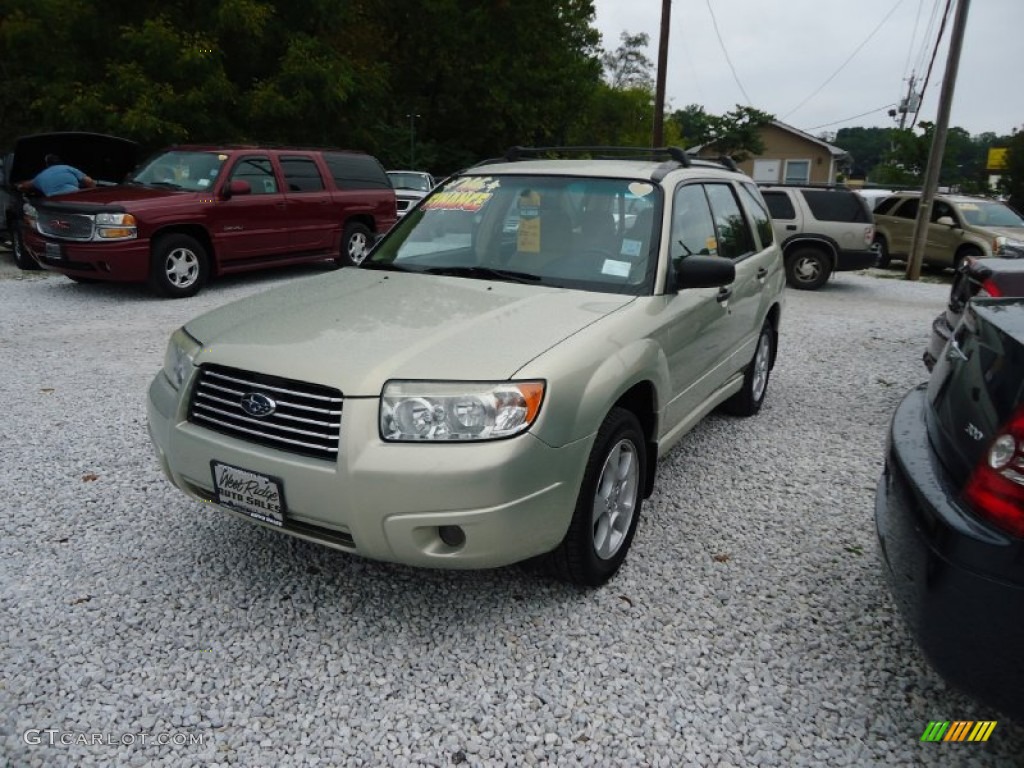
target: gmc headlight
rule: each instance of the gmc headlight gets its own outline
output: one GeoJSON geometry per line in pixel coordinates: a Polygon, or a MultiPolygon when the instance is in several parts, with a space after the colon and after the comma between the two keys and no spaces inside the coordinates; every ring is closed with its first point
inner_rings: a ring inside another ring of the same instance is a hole
{"type": "Polygon", "coordinates": [[[179,390],[187,379],[194,365],[194,360],[202,346],[181,327],[172,335],[165,354],[163,371],[174,389],[179,390]]]}
{"type": "Polygon", "coordinates": [[[994,255],[1002,257],[1019,258],[1024,256],[1024,240],[1017,239],[1004,236],[996,236],[993,242],[993,251],[994,255]]]}
{"type": "Polygon", "coordinates": [[[380,433],[385,441],[480,441],[511,437],[528,429],[537,417],[545,393],[545,383],[541,381],[497,382],[447,382],[393,381],[386,384],[382,393],[380,409],[380,433]]]}
{"type": "Polygon", "coordinates": [[[133,215],[126,213],[101,213],[95,215],[96,237],[100,239],[129,239],[137,237],[137,222],[133,215]]]}
{"type": "Polygon", "coordinates": [[[35,207],[28,203],[24,203],[22,209],[23,220],[29,227],[34,229],[37,221],[37,211],[35,207]]]}

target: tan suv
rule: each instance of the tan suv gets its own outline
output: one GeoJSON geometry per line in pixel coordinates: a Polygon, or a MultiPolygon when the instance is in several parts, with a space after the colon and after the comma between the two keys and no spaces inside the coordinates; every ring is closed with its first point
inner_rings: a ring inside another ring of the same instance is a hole
{"type": "MultiPolygon", "coordinates": [[[[1015,258],[1024,257],[1024,219],[1005,204],[988,198],[945,194],[936,196],[931,212],[923,263],[939,268],[958,267],[968,257],[982,258],[995,256],[1015,258]]],[[[893,259],[905,260],[911,252],[914,229],[920,201],[920,193],[906,192],[896,194],[880,202],[875,210],[876,245],[880,253],[880,266],[888,266],[893,259]]]]}
{"type": "Polygon", "coordinates": [[[576,583],[597,585],[611,577],[623,562],[654,482],[657,460],[715,407],[748,417],[761,409],[774,359],[786,277],[766,206],[750,177],[673,149],[630,159],[514,159],[477,166],[440,185],[397,224],[358,269],[346,269],[255,296],[195,318],[171,336],[164,367],[149,387],[150,433],[167,476],[185,493],[275,530],[370,558],[438,568],[488,568],[542,556],[553,572],[576,583]]]}

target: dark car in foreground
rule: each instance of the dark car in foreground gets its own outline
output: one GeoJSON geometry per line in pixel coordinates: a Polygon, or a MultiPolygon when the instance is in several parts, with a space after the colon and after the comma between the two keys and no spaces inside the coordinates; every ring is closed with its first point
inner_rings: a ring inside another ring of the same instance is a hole
{"type": "Polygon", "coordinates": [[[53,132],[20,137],[3,161],[3,170],[0,176],[3,224],[11,244],[15,263],[23,270],[36,270],[40,267],[25,248],[20,227],[24,203],[38,198],[31,194],[24,194],[17,189],[18,183],[32,179],[44,168],[46,155],[55,154],[65,163],[77,168],[97,182],[98,187],[121,183],[137,164],[139,146],[130,140],[109,135],[85,132],[53,132]]]}
{"type": "Polygon", "coordinates": [[[895,410],[890,429],[885,466],[876,494],[876,523],[884,569],[900,610],[932,666],[950,683],[1015,719],[1024,717],[1024,417],[1024,299],[977,298],[965,307],[964,315],[928,383],[911,391],[895,410]]]}
{"type": "Polygon", "coordinates": [[[974,297],[1024,297],[1024,260],[1004,258],[983,259],[969,256],[956,271],[950,293],[950,299],[944,311],[933,320],[931,339],[923,357],[925,365],[930,372],[946,345],[961,317],[967,302],[974,297]]]}

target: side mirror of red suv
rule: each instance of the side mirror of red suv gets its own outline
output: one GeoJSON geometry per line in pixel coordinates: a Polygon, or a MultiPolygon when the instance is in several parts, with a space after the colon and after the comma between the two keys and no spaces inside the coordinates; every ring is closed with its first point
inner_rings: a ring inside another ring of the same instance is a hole
{"type": "Polygon", "coordinates": [[[229,182],[229,184],[225,192],[225,198],[228,199],[236,195],[247,195],[251,194],[251,186],[247,181],[239,180],[234,180],[229,182]]]}

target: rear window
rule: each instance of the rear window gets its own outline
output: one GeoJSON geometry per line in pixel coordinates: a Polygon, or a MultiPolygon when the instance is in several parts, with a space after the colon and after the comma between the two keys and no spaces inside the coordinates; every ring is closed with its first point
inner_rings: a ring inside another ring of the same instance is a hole
{"type": "Polygon", "coordinates": [[[773,219],[780,219],[791,220],[796,218],[796,212],[788,195],[784,192],[774,192],[762,190],[762,195],[768,207],[770,214],[773,219]]]}
{"type": "Polygon", "coordinates": [[[355,153],[325,152],[323,157],[338,189],[348,190],[357,189],[391,189],[392,185],[380,163],[373,156],[355,153]]]}
{"type": "Polygon", "coordinates": [[[854,192],[833,190],[800,190],[804,197],[814,217],[821,221],[828,221],[848,223],[870,223],[871,221],[866,202],[854,192]]]}
{"type": "Polygon", "coordinates": [[[887,215],[895,205],[899,202],[901,198],[897,196],[893,196],[884,199],[876,205],[874,210],[876,215],[887,215]]]}

